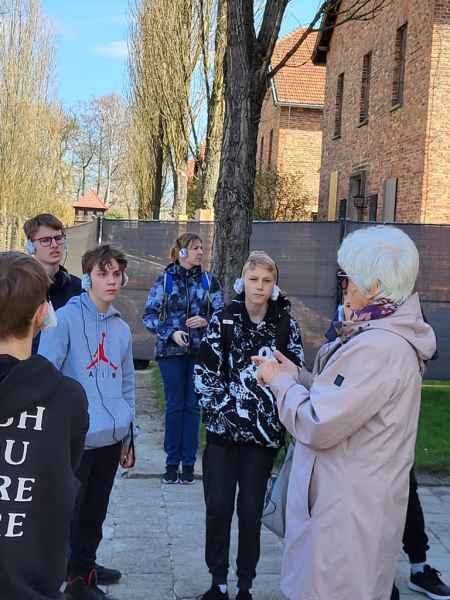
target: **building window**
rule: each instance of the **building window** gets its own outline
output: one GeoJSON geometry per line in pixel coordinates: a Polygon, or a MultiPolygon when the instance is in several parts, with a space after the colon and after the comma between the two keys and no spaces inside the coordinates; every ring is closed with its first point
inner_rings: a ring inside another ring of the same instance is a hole
{"type": "Polygon", "coordinates": [[[343,102],[344,82],[344,73],[341,73],[338,77],[337,83],[336,96],[335,114],[334,133],[334,137],[341,137],[342,117],[343,102]]]}
{"type": "Polygon", "coordinates": [[[392,106],[402,105],[403,101],[404,84],[405,76],[406,56],[407,34],[407,24],[405,24],[397,30],[396,38],[393,81],[392,106]]]}
{"type": "Polygon", "coordinates": [[[272,160],[273,140],[273,129],[271,129],[269,138],[269,142],[268,161],[268,168],[270,169],[272,165],[272,160]]]}
{"type": "Polygon", "coordinates": [[[259,171],[262,171],[263,160],[264,146],[264,135],[261,139],[260,147],[259,166],[259,171]]]}
{"type": "Polygon", "coordinates": [[[383,222],[388,223],[396,221],[396,215],[397,193],[398,181],[396,177],[392,177],[384,181],[383,189],[384,187],[383,211],[383,222]]]}
{"type": "Polygon", "coordinates": [[[369,116],[370,83],[372,63],[372,51],[363,56],[363,63],[362,76],[361,87],[360,106],[359,123],[362,124],[367,123],[369,116]]]}
{"type": "Polygon", "coordinates": [[[341,219],[339,220],[346,219],[347,213],[347,199],[341,199],[339,202],[339,217],[337,218],[341,219]]]}
{"type": "Polygon", "coordinates": [[[377,222],[378,196],[378,194],[374,193],[369,195],[368,202],[368,209],[369,213],[368,217],[369,221],[377,222]]]}
{"type": "Polygon", "coordinates": [[[347,217],[352,220],[362,221],[364,216],[364,211],[367,202],[366,197],[366,171],[361,171],[351,175],[349,182],[349,204],[347,207],[347,217]]]}

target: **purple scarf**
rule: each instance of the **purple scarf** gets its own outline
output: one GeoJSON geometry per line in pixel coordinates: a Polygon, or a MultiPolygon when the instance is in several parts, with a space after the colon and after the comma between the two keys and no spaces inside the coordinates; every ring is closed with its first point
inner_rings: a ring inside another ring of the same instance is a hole
{"type": "MultiPolygon", "coordinates": [[[[379,319],[391,315],[397,310],[400,305],[384,298],[381,298],[366,306],[359,310],[353,311],[350,321],[357,322],[373,320],[379,319]]],[[[351,330],[346,330],[344,326],[345,321],[335,321],[333,326],[337,334],[344,342],[355,333],[351,330]]]]}
{"type": "Polygon", "coordinates": [[[354,311],[352,319],[354,321],[366,321],[379,319],[391,315],[397,310],[400,305],[384,298],[381,298],[359,310],[354,311]]]}

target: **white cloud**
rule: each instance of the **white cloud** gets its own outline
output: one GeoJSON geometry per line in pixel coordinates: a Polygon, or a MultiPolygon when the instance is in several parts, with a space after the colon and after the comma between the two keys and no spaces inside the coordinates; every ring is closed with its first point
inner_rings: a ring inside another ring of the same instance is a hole
{"type": "Polygon", "coordinates": [[[125,59],[128,55],[128,46],[126,40],[117,40],[119,41],[114,41],[107,44],[95,46],[93,50],[97,54],[98,54],[107,58],[116,59],[125,59]]]}

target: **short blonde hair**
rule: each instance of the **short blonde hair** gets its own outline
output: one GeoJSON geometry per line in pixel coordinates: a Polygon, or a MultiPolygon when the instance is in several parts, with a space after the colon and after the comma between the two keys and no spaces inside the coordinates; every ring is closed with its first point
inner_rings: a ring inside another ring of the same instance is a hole
{"type": "Polygon", "coordinates": [[[242,278],[248,270],[257,266],[260,266],[265,268],[274,274],[275,281],[278,282],[278,268],[275,262],[265,251],[256,250],[251,252],[248,258],[243,267],[242,272],[242,278]]]}

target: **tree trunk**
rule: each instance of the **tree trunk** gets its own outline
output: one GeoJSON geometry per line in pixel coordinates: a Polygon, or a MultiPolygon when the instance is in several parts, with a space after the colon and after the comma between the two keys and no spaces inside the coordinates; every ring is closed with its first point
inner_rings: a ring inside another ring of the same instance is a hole
{"type": "Polygon", "coordinates": [[[248,255],[253,216],[256,162],[257,138],[263,100],[268,87],[268,75],[272,55],[288,0],[272,0],[266,3],[261,26],[257,38],[255,32],[253,0],[236,0],[227,3],[227,43],[224,68],[225,92],[225,117],[218,188],[214,199],[215,215],[215,239],[213,255],[214,270],[223,286],[226,299],[230,297],[235,278],[240,276],[242,266],[248,255]]]}
{"type": "Polygon", "coordinates": [[[149,215],[148,214],[148,202],[143,192],[142,188],[137,192],[138,194],[138,219],[141,220],[147,219],[149,215]]]}
{"type": "Polygon", "coordinates": [[[217,20],[215,42],[214,80],[210,98],[208,104],[208,119],[205,156],[201,157],[202,173],[199,179],[201,188],[200,193],[202,208],[212,209],[219,176],[221,150],[224,122],[224,97],[223,93],[224,85],[223,71],[227,36],[227,0],[218,0],[217,13],[217,20]]]}
{"type": "Polygon", "coordinates": [[[163,175],[164,155],[164,127],[162,114],[160,115],[158,129],[159,127],[158,137],[156,141],[156,148],[154,149],[155,157],[155,172],[152,203],[152,213],[153,219],[158,220],[160,219],[160,215],[162,192],[163,175]]]}
{"type": "Polygon", "coordinates": [[[3,201],[3,198],[0,198],[2,201],[0,205],[0,251],[5,251],[6,249],[7,223],[7,215],[6,202],[3,201]]]}
{"type": "Polygon", "coordinates": [[[83,166],[82,169],[81,191],[81,195],[84,196],[85,196],[85,192],[86,176],[86,170],[87,166],[83,166]]]}
{"type": "Polygon", "coordinates": [[[175,211],[174,209],[175,216],[186,215],[187,207],[187,196],[188,192],[187,177],[187,158],[181,162],[181,163],[177,165],[176,172],[176,184],[175,211]]]}
{"type": "MultiPolygon", "coordinates": [[[[219,183],[214,202],[215,212],[215,225],[214,268],[228,297],[235,279],[240,276],[242,266],[249,252],[249,241],[252,229],[252,213],[254,201],[254,187],[256,167],[257,134],[261,108],[261,102],[255,98],[253,87],[254,72],[242,60],[239,65],[235,63],[234,69],[240,68],[246,74],[241,80],[241,89],[228,94],[226,100],[224,132],[219,183]]],[[[232,80],[228,86],[234,87],[232,80]]]]}
{"type": "Polygon", "coordinates": [[[108,157],[107,170],[107,181],[104,200],[105,204],[108,204],[111,188],[112,168],[112,164],[111,149],[108,157]]]}
{"type": "Polygon", "coordinates": [[[11,250],[19,250],[21,246],[20,241],[21,236],[20,221],[19,217],[12,218],[11,229],[11,250]]]}
{"type": "Polygon", "coordinates": [[[224,131],[221,153],[220,173],[217,191],[214,199],[215,217],[215,231],[213,257],[214,269],[224,289],[225,297],[229,300],[235,279],[240,276],[242,266],[249,253],[249,241],[252,229],[252,213],[254,201],[254,187],[256,168],[257,135],[262,104],[263,95],[258,87],[253,45],[253,40],[248,39],[248,31],[253,29],[253,8],[247,0],[236,0],[228,3],[228,23],[227,44],[224,67],[225,85],[225,108],[224,131]]]}
{"type": "Polygon", "coordinates": [[[10,217],[8,220],[7,230],[6,243],[6,250],[9,251],[12,249],[13,227],[12,221],[10,217]]]}
{"type": "Polygon", "coordinates": [[[172,153],[170,162],[172,173],[174,192],[174,198],[172,208],[172,213],[175,218],[186,214],[187,206],[187,158],[176,165],[173,155],[172,153]]]}
{"type": "Polygon", "coordinates": [[[97,182],[96,191],[97,195],[100,195],[101,181],[102,162],[103,156],[102,157],[103,151],[103,140],[102,136],[100,136],[99,149],[98,163],[97,170],[97,182]]]}

